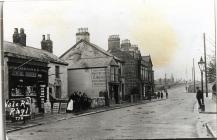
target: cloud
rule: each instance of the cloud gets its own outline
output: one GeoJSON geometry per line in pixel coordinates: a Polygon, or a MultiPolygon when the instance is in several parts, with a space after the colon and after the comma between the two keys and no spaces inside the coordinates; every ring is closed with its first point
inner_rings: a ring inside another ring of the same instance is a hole
{"type": "Polygon", "coordinates": [[[166,19],[162,13],[158,13],[158,11],[151,8],[147,8],[145,9],[139,8],[141,9],[135,11],[134,18],[132,25],[131,33],[135,41],[136,40],[137,40],[139,45],[142,52],[140,53],[145,54],[150,54],[156,67],[161,67],[165,66],[169,64],[173,58],[177,47],[178,47],[178,43],[176,41],[176,34],[172,27],[166,19]]]}

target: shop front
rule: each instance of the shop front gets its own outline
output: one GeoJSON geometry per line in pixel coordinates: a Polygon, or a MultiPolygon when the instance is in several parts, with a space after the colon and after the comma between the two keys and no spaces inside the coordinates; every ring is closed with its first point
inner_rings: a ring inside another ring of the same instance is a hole
{"type": "Polygon", "coordinates": [[[19,100],[24,99],[26,98],[31,99],[30,102],[31,113],[44,113],[44,104],[46,100],[46,90],[48,83],[48,69],[47,64],[48,63],[39,61],[22,59],[14,58],[9,58],[8,63],[8,82],[9,88],[8,86],[9,94],[9,100],[13,100],[14,99],[19,100]]]}

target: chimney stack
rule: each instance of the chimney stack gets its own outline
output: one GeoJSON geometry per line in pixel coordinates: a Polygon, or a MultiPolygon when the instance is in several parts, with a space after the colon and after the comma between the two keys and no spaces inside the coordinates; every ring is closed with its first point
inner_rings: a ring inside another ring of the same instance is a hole
{"type": "Polygon", "coordinates": [[[129,51],[129,50],[131,46],[130,40],[126,39],[124,40],[122,40],[121,47],[122,50],[125,51],[129,51]]]}
{"type": "Polygon", "coordinates": [[[19,40],[19,44],[23,46],[26,46],[26,34],[24,33],[24,29],[22,28],[20,28],[19,40]]]}
{"type": "Polygon", "coordinates": [[[84,40],[89,42],[90,40],[90,35],[88,31],[88,28],[78,28],[78,32],[76,34],[76,43],[80,41],[80,40],[84,40]]]}
{"type": "Polygon", "coordinates": [[[45,39],[45,35],[42,35],[41,48],[43,50],[47,51],[51,53],[53,53],[53,43],[50,39],[50,34],[47,34],[47,40],[45,39]]]}
{"type": "Polygon", "coordinates": [[[19,43],[19,37],[18,28],[14,28],[13,41],[13,43],[19,43]]]}
{"type": "Polygon", "coordinates": [[[108,49],[111,50],[116,49],[120,49],[120,39],[119,35],[110,35],[108,39],[108,49]]]}
{"type": "Polygon", "coordinates": [[[47,34],[47,41],[46,39],[47,50],[48,52],[53,53],[53,43],[50,39],[50,34],[47,34]]]}
{"type": "Polygon", "coordinates": [[[41,48],[42,50],[46,50],[46,44],[45,35],[42,35],[41,48]]]}

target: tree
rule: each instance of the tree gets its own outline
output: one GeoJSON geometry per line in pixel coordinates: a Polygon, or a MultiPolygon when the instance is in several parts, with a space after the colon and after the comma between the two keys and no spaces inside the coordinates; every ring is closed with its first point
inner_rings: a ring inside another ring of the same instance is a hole
{"type": "Polygon", "coordinates": [[[215,62],[215,58],[212,58],[207,67],[207,76],[209,83],[214,82],[216,79],[216,71],[215,62]]]}

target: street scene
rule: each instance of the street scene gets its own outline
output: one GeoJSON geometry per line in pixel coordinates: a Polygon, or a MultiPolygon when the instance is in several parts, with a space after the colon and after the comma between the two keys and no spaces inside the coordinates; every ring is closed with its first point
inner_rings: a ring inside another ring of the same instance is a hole
{"type": "Polygon", "coordinates": [[[169,99],[165,99],[153,102],[131,106],[99,113],[69,119],[58,122],[52,123],[45,125],[41,125],[34,127],[21,130],[9,133],[9,137],[13,140],[26,140],[30,139],[34,140],[45,139],[59,140],[60,139],[155,139],[162,138],[160,139],[177,138],[183,138],[183,136],[186,138],[210,138],[212,137],[201,124],[209,120],[216,120],[216,114],[209,114],[208,118],[203,118],[198,112],[197,106],[194,94],[186,94],[184,86],[179,86],[170,90],[169,99]]]}
{"type": "Polygon", "coordinates": [[[165,0],[161,1],[153,0],[140,0],[136,1],[126,0],[90,0],[58,1],[23,1],[19,2],[11,1],[1,2],[0,24],[1,68],[0,125],[0,135],[2,140],[32,140],[107,139],[169,139],[184,138],[189,139],[204,138],[213,139],[217,138],[216,53],[216,0],[165,0]]]}

